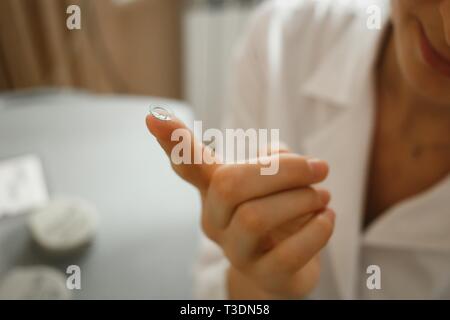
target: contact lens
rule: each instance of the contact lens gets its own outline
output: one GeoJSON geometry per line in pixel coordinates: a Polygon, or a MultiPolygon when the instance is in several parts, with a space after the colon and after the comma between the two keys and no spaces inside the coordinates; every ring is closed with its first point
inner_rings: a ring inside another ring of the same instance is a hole
{"type": "Polygon", "coordinates": [[[172,119],[172,113],[168,110],[164,108],[160,107],[154,107],[150,109],[150,113],[156,118],[163,121],[168,121],[172,119]]]}

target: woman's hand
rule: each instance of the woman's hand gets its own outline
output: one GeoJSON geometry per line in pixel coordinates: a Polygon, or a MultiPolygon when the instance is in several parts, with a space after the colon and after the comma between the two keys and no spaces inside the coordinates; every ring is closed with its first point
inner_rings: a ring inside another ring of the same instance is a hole
{"type": "Polygon", "coordinates": [[[444,1],[443,1],[440,7],[440,11],[441,13],[444,26],[444,33],[446,41],[448,46],[450,46],[450,0],[446,0],[444,1]]]}
{"type": "MultiPolygon", "coordinates": [[[[279,170],[276,175],[266,176],[260,174],[261,164],[176,164],[172,162],[172,166],[178,175],[198,188],[202,199],[202,228],[206,235],[220,246],[232,266],[229,275],[229,294],[231,298],[302,298],[315,287],[318,280],[320,268],[318,253],[325,246],[333,231],[335,215],[333,211],[327,207],[330,197],[328,191],[310,186],[324,180],[328,172],[328,166],[324,161],[309,159],[284,151],[274,150],[269,157],[279,157],[279,170]],[[246,296],[238,294],[247,292],[246,296]]],[[[149,130],[155,136],[162,147],[170,157],[172,149],[179,141],[171,141],[171,134],[176,128],[188,130],[182,122],[175,118],[168,121],[162,121],[150,115],[146,119],[149,130]]],[[[194,146],[213,157],[212,152],[198,141],[191,136],[191,150],[196,150],[194,146]]]]}

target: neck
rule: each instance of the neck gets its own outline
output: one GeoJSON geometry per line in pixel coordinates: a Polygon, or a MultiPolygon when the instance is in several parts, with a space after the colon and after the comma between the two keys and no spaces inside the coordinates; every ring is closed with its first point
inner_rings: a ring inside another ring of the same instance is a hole
{"type": "Polygon", "coordinates": [[[418,139],[421,143],[425,143],[445,145],[450,149],[450,107],[435,104],[415,91],[405,78],[400,67],[396,50],[396,41],[392,27],[386,34],[378,65],[378,77],[377,82],[379,99],[388,103],[380,103],[389,109],[380,111],[389,115],[386,119],[391,119],[403,133],[408,133],[407,139],[415,140],[418,139]]]}

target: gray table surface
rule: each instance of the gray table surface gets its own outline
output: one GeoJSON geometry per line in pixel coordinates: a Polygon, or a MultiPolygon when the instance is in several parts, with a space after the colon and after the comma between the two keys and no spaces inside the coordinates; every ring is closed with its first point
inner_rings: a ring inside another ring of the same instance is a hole
{"type": "Polygon", "coordinates": [[[192,266],[197,252],[200,204],[196,190],[184,182],[171,171],[167,158],[161,151],[155,139],[149,135],[145,126],[145,118],[150,105],[169,106],[181,119],[192,120],[192,115],[187,107],[178,102],[142,97],[110,96],[95,96],[80,92],[55,92],[40,91],[0,96],[0,160],[31,153],[36,154],[41,158],[50,195],[72,195],[84,198],[94,204],[99,211],[101,220],[97,236],[89,249],[81,254],[56,260],[41,253],[32,242],[26,228],[26,216],[0,220],[0,277],[13,267],[43,264],[54,266],[64,272],[67,265],[75,264],[81,267],[82,290],[74,290],[74,299],[183,299],[192,297],[192,266]]]}

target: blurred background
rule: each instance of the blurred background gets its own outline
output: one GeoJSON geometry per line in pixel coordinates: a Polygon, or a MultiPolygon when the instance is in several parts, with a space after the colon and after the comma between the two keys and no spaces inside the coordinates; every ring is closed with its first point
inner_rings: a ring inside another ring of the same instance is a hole
{"type": "Polygon", "coordinates": [[[170,108],[189,124],[194,119],[202,119],[205,127],[220,127],[224,109],[224,95],[232,50],[252,11],[262,1],[248,0],[0,0],[0,298],[21,298],[132,299],[193,298],[191,275],[199,244],[199,199],[195,190],[175,176],[155,140],[149,136],[144,122],[149,106],[156,105],[170,108]],[[76,253],[49,254],[31,231],[30,218],[38,208],[45,208],[59,195],[84,200],[92,205],[99,217],[90,246],[76,253]],[[38,268],[43,266],[59,273],[60,280],[68,278],[67,268],[71,265],[79,266],[81,271],[81,288],[64,288],[60,296],[56,288],[59,280],[38,268]],[[66,25],[69,5],[80,7],[81,29],[69,30],[66,25]]]}
{"type": "Polygon", "coordinates": [[[164,97],[187,101],[204,121],[213,126],[219,125],[223,99],[223,89],[232,47],[243,28],[250,12],[261,0],[36,0],[2,0],[0,4],[0,19],[2,26],[0,33],[0,90],[4,91],[46,86],[85,89],[100,93],[134,94],[164,97]],[[68,16],[65,9],[72,4],[78,5],[81,10],[81,30],[70,30],[65,27],[68,16]]]}

